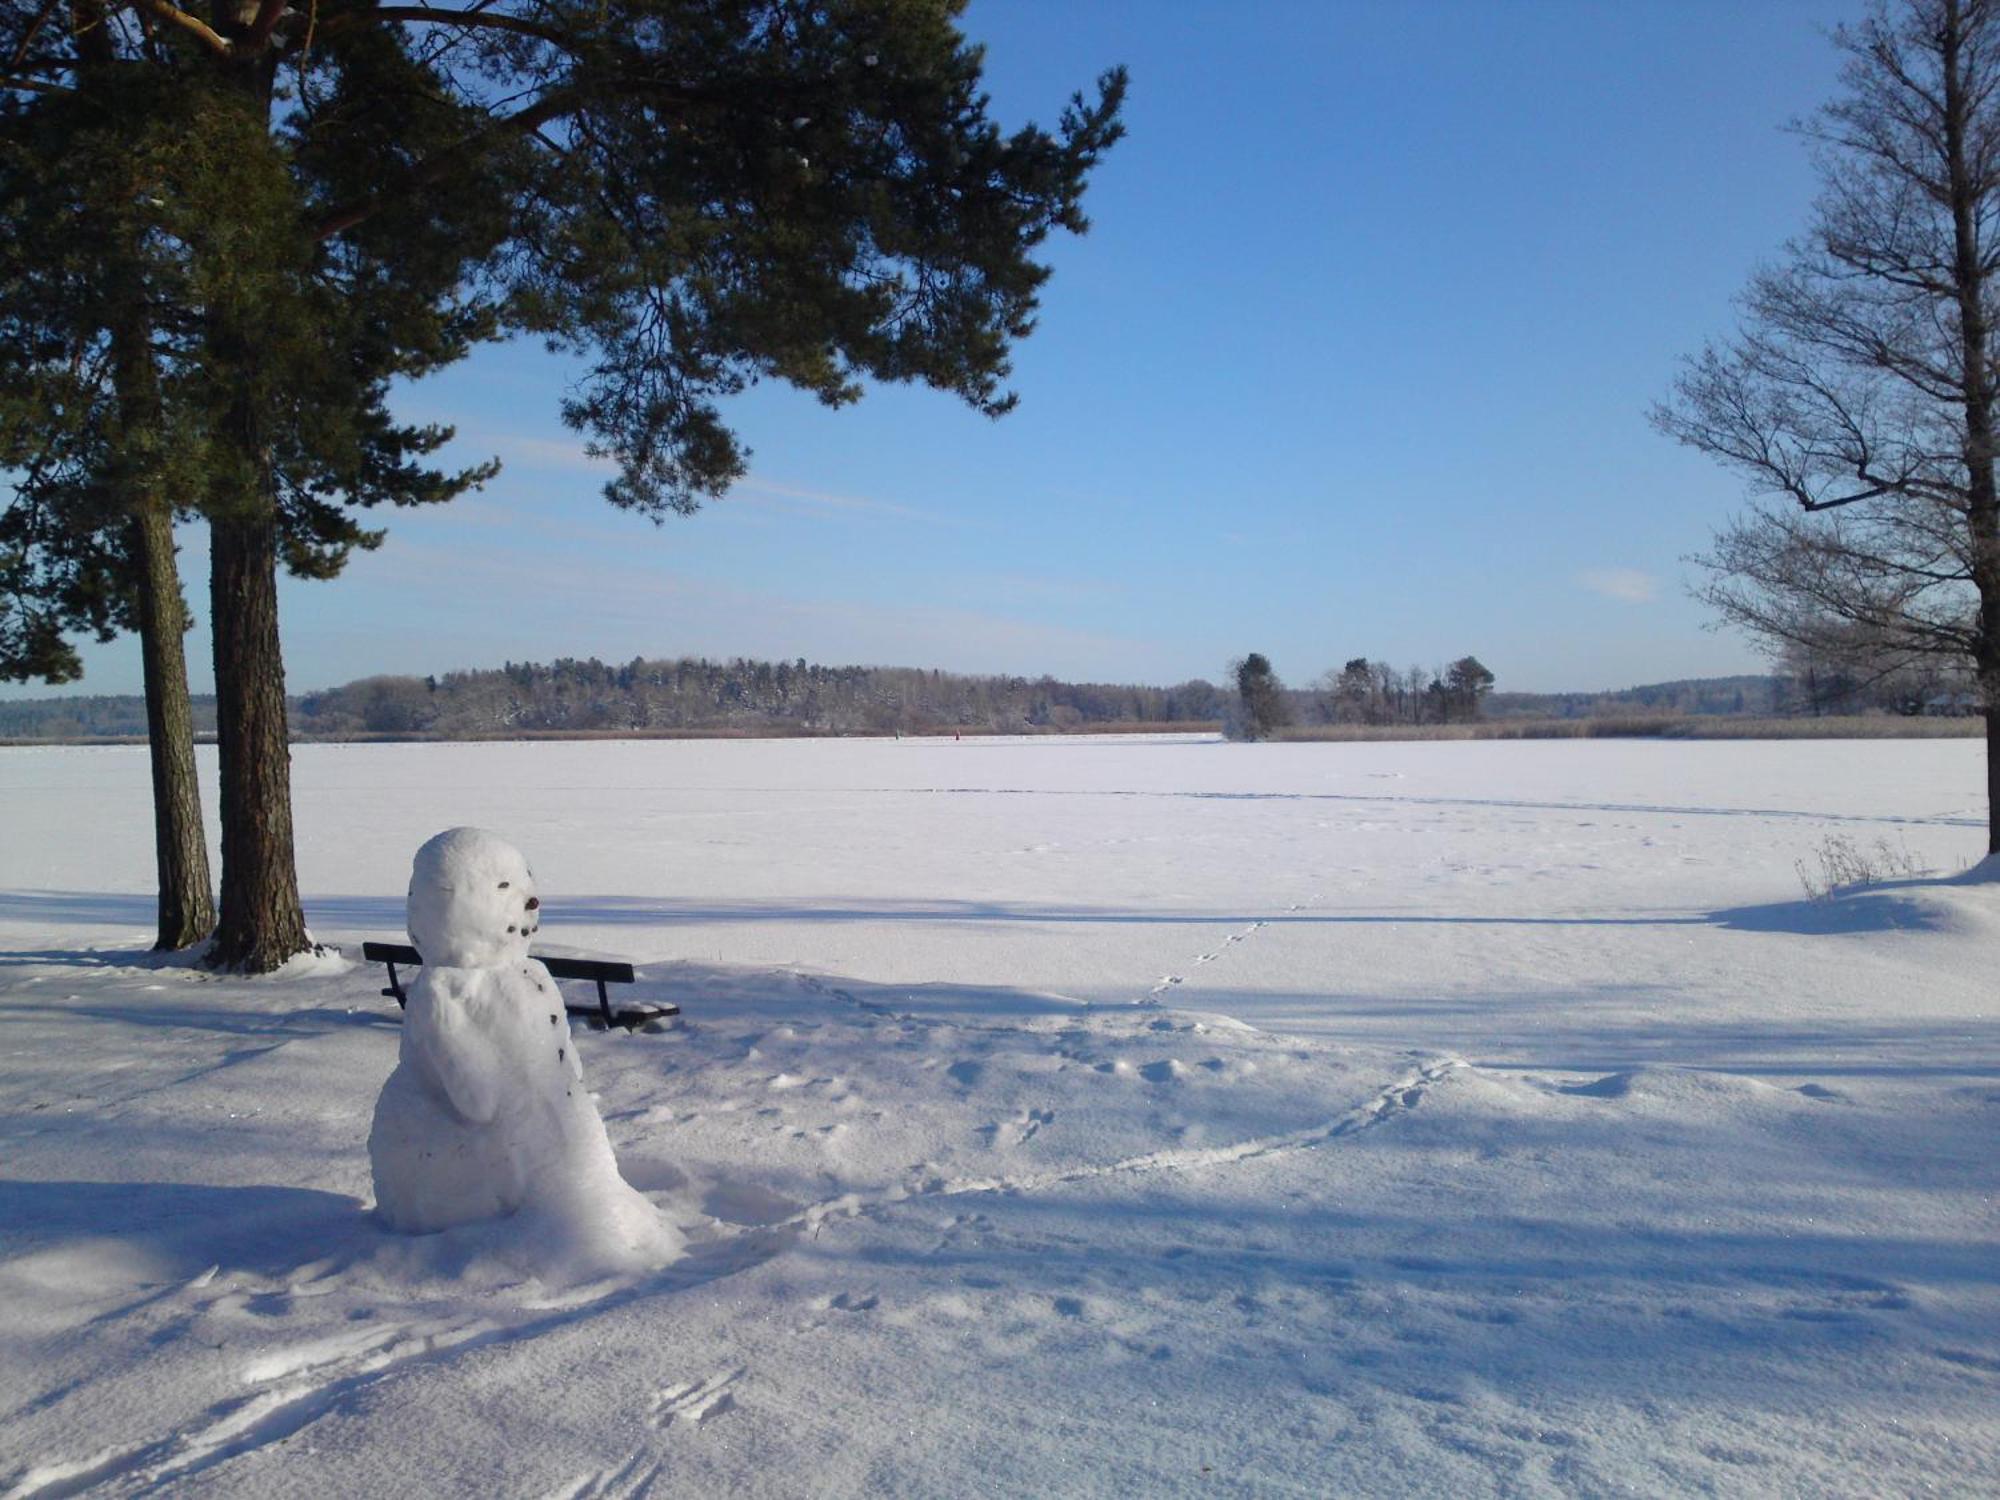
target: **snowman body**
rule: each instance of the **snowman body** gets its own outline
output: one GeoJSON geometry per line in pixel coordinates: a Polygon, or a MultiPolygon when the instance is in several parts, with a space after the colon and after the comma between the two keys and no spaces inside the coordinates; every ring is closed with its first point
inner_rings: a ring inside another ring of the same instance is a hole
{"type": "Polygon", "coordinates": [[[680,1249],[680,1238],[648,1201],[623,1181],[596,1106],[586,1089],[560,993],[544,966],[527,955],[529,937],[539,928],[539,901],[527,863],[513,847],[481,829],[453,829],[428,841],[416,855],[409,897],[409,930],[424,963],[410,987],[398,1062],[378,1100],[369,1142],[378,1213],[394,1229],[420,1234],[525,1211],[552,1242],[598,1269],[662,1264],[680,1249]]]}

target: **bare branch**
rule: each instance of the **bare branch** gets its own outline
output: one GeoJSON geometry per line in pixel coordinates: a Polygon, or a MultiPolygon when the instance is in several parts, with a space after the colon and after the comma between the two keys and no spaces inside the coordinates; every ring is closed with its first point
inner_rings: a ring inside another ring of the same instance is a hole
{"type": "Polygon", "coordinates": [[[64,95],[76,92],[68,86],[20,77],[0,78],[0,90],[16,90],[29,93],[56,95],[64,95]]]}
{"type": "Polygon", "coordinates": [[[133,0],[141,9],[160,20],[185,31],[199,39],[209,50],[222,57],[232,57],[237,54],[234,45],[197,17],[181,9],[169,0],[133,0]]]}
{"type": "Polygon", "coordinates": [[[1895,493],[1895,486],[1877,485],[1861,492],[1836,498],[1816,500],[1800,498],[1798,503],[1804,511],[1813,512],[1830,510],[1895,493]]]}
{"type": "Polygon", "coordinates": [[[260,51],[268,42],[273,31],[288,9],[288,0],[260,0],[259,9],[244,38],[243,49],[252,52],[260,51]]]}
{"type": "Polygon", "coordinates": [[[43,7],[25,29],[8,67],[10,73],[19,68],[26,58],[37,34],[62,2],[62,0],[45,0],[43,7]]]}
{"type": "Polygon", "coordinates": [[[443,25],[469,29],[497,30],[530,37],[561,47],[573,45],[577,39],[574,34],[517,16],[481,10],[440,9],[422,5],[389,5],[348,13],[329,21],[321,29],[323,35],[374,23],[443,25]]]}

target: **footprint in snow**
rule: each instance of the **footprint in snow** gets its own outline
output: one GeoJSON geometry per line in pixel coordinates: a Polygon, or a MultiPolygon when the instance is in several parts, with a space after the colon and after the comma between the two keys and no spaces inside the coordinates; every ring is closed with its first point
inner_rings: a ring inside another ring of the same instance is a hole
{"type": "Polygon", "coordinates": [[[1043,1126],[1053,1123],[1056,1117],[1055,1111],[1046,1109],[1032,1109],[1024,1111],[1009,1121],[989,1123],[978,1128],[977,1133],[982,1136],[987,1147],[994,1148],[1023,1144],[1034,1137],[1043,1126]]]}
{"type": "Polygon", "coordinates": [[[985,1064],[975,1060],[967,1059],[952,1063],[946,1070],[947,1075],[960,1085],[969,1089],[977,1085],[985,1070],[985,1064]]]}
{"type": "Polygon", "coordinates": [[[660,1392],[653,1405],[651,1419],[655,1426],[665,1428],[679,1421],[698,1426],[734,1408],[735,1402],[732,1388],[744,1373],[744,1367],[730,1371],[721,1372],[702,1379],[670,1387],[660,1392]]]}

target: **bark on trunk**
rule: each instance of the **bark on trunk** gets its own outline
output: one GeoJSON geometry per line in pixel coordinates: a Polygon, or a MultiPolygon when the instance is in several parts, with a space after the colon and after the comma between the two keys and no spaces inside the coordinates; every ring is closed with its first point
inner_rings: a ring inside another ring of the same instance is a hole
{"type": "Polygon", "coordinates": [[[193,712],[187,683],[184,641],[186,623],[168,508],[149,496],[136,504],[128,532],[138,569],[140,631],[153,791],[158,883],[158,950],[179,950],[208,938],[216,919],[195,761],[193,712]]]}
{"type": "MultiPolygon", "coordinates": [[[[277,567],[279,515],[269,442],[264,429],[257,343],[262,333],[243,307],[216,311],[210,329],[211,352],[240,384],[240,394],[226,427],[237,463],[210,498],[212,624],[217,692],[222,862],[220,918],[207,961],[213,967],[249,973],[269,972],[312,946],[303,919],[296,876],[289,771],[289,741],[278,618],[277,567]]],[[[267,116],[272,103],[275,63],[265,37],[253,36],[259,0],[234,0],[215,9],[217,22],[241,53],[225,63],[225,78],[267,116]]]]}
{"type": "Polygon", "coordinates": [[[1990,377],[1991,341],[1986,308],[1987,261],[1981,235],[1988,181],[1975,172],[1968,142],[1973,90],[1966,76],[1964,18],[1957,0],[1946,0],[1938,42],[1942,67],[1944,143],[1949,203],[1954,223],[1954,281],[1959,319],[1960,388],[1964,406],[1964,463],[1967,471],[1966,518],[1973,545],[1970,570],[1979,596],[1979,639],[1975,656],[1986,716],[1989,802],[1989,852],[2000,852],[2000,765],[1996,765],[1996,725],[2000,725],[2000,593],[2000,486],[1996,486],[1993,382],[1990,377]]]}
{"type": "Polygon", "coordinates": [[[310,946],[297,889],[290,796],[288,731],[277,614],[275,510],[267,506],[252,514],[212,520],[211,605],[217,687],[222,833],[221,917],[208,961],[212,966],[250,973],[268,972],[310,946]]]}
{"type": "MultiPolygon", "coordinates": [[[[1984,713],[1987,766],[1986,778],[1990,809],[2000,809],[2000,707],[1988,707],[1984,713]]],[[[1989,814],[1989,854],[2000,854],[2000,820],[1989,814]]]]}

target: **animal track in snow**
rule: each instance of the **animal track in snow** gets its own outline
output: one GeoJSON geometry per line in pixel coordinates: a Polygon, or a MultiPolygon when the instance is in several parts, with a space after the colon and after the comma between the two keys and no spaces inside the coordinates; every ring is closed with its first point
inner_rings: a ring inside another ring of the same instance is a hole
{"type": "Polygon", "coordinates": [[[1026,1109],[1007,1121],[990,1123],[977,1128],[986,1145],[990,1150],[1020,1145],[1032,1139],[1043,1126],[1054,1123],[1056,1112],[1049,1109],[1026,1109]]]}
{"type": "Polygon", "coordinates": [[[745,1370],[741,1367],[698,1380],[671,1387],[661,1392],[656,1399],[651,1412],[651,1419],[655,1426],[664,1428],[678,1421],[699,1426],[735,1407],[733,1387],[745,1370]]]}
{"type": "MultiPolygon", "coordinates": [[[[1268,921],[1259,919],[1240,931],[1227,936],[1214,950],[1196,955],[1189,967],[1195,967],[1212,962],[1223,955],[1232,946],[1239,943],[1252,934],[1269,925],[1268,921]]],[[[1171,974],[1163,977],[1147,994],[1142,1003],[1157,1003],[1159,997],[1171,989],[1186,982],[1188,975],[1171,974]]]]}
{"type": "Polygon", "coordinates": [[[1014,1176],[947,1178],[923,1164],[913,1170],[911,1185],[876,1196],[851,1193],[810,1206],[786,1223],[817,1234],[829,1221],[861,1217],[892,1204],[919,1198],[951,1197],[971,1193],[1024,1193],[1121,1174],[1200,1169],[1315,1148],[1385,1123],[1416,1108],[1429,1088],[1468,1064],[1450,1056],[1424,1065],[1413,1073],[1386,1086],[1373,1097],[1323,1125],[1278,1136],[1260,1137],[1212,1147],[1187,1145],[1069,1170],[1014,1176]]]}
{"type": "Polygon", "coordinates": [[[53,1500],[114,1482],[125,1493],[150,1492],[219,1465],[227,1460],[283,1441],[336,1408],[344,1400],[406,1365],[454,1347],[504,1337],[493,1325],[477,1321],[461,1325],[405,1326],[376,1329],[352,1339],[331,1338],[262,1356],[245,1367],[244,1380],[265,1388],[213,1410],[211,1421],[132,1448],[105,1450],[83,1461],[43,1463],[15,1475],[5,1500],[53,1500]]]}
{"type": "Polygon", "coordinates": [[[1973,1351],[1953,1348],[1939,1347],[1929,1351],[1934,1357],[1965,1369],[1993,1376],[2000,1376],[2000,1359],[1973,1351]]]}
{"type": "Polygon", "coordinates": [[[641,1450],[635,1453],[622,1465],[584,1475],[552,1493],[546,1500],[644,1500],[655,1493],[655,1485],[665,1473],[665,1466],[641,1450]]]}
{"type": "Polygon", "coordinates": [[[243,1380],[249,1384],[262,1384],[334,1365],[345,1359],[367,1355],[405,1336],[406,1330],[391,1325],[362,1328],[345,1334],[336,1334],[315,1342],[273,1352],[254,1359],[243,1369],[243,1380]]]}
{"type": "MultiPolygon", "coordinates": [[[[1197,954],[1188,964],[1191,969],[1216,961],[1252,935],[1270,926],[1273,919],[1257,919],[1240,930],[1228,935],[1212,950],[1197,954]]],[[[1160,1003],[1160,998],[1174,988],[1188,982],[1190,975],[1177,973],[1163,976],[1136,1004],[1151,1005],[1160,1003]]],[[[1305,901],[1292,903],[1284,910],[1287,916],[1306,910],[1318,902],[1320,896],[1316,892],[1305,901]]]]}
{"type": "Polygon", "coordinates": [[[985,1064],[975,1059],[965,1059],[953,1063],[945,1070],[953,1081],[962,1087],[969,1089],[977,1085],[985,1070],[985,1064]]]}

